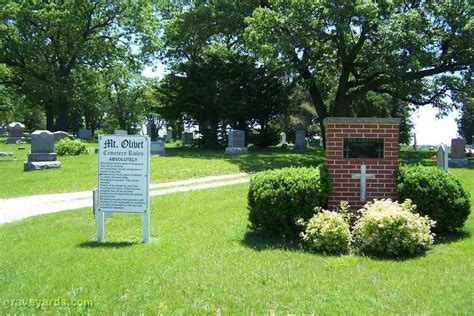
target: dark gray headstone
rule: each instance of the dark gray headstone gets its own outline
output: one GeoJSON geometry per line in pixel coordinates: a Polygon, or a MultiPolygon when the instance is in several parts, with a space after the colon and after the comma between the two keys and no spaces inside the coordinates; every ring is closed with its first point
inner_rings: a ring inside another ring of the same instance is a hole
{"type": "Polygon", "coordinates": [[[182,147],[185,147],[192,146],[194,142],[194,133],[192,132],[183,132],[182,135],[182,147]]]}
{"type": "Polygon", "coordinates": [[[166,139],[166,143],[172,143],[173,141],[173,130],[172,128],[168,128],[167,130],[166,139]]]}
{"type": "Polygon", "coordinates": [[[306,146],[305,131],[304,127],[300,126],[298,126],[295,131],[295,146],[294,150],[297,151],[304,151],[306,150],[306,146]]]}
{"type": "Polygon", "coordinates": [[[24,163],[24,171],[40,170],[42,169],[59,168],[62,164],[56,160],[56,154],[54,151],[54,143],[55,141],[54,134],[47,130],[37,130],[31,134],[31,153],[28,154],[28,161],[24,163]]]}
{"type": "Polygon", "coordinates": [[[240,154],[247,153],[247,149],[245,145],[245,131],[239,130],[230,130],[228,136],[228,146],[225,151],[225,154],[240,154]]]}
{"type": "Polygon", "coordinates": [[[163,140],[158,140],[157,142],[153,141],[151,142],[150,153],[153,156],[165,156],[165,144],[163,140]]]}
{"type": "Polygon", "coordinates": [[[62,139],[67,138],[70,136],[67,132],[61,131],[55,131],[57,132],[53,132],[54,138],[54,139],[56,142],[62,139]]]}
{"type": "Polygon", "coordinates": [[[54,151],[54,141],[55,141],[53,133],[47,130],[36,130],[38,131],[34,131],[31,135],[31,152],[34,153],[53,153],[54,151]]]}
{"type": "Polygon", "coordinates": [[[77,138],[80,139],[84,140],[88,140],[92,139],[92,131],[90,129],[82,128],[78,130],[77,134],[77,138]]]}
{"type": "Polygon", "coordinates": [[[454,159],[461,159],[466,157],[465,154],[465,149],[466,143],[464,139],[461,138],[451,139],[451,158],[454,159]]]}
{"type": "Polygon", "coordinates": [[[12,122],[14,123],[9,124],[7,128],[8,130],[8,137],[6,141],[7,144],[11,144],[24,140],[23,133],[25,129],[25,125],[21,123],[17,122],[12,122]]]}

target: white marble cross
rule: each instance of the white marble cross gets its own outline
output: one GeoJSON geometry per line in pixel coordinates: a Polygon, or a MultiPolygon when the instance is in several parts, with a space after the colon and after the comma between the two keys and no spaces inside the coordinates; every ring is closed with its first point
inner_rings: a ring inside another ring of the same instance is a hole
{"type": "Polygon", "coordinates": [[[375,179],[375,174],[367,174],[366,171],[366,165],[362,164],[361,166],[361,170],[360,174],[352,174],[352,179],[360,179],[360,201],[365,203],[366,199],[366,180],[369,179],[375,179]]]}

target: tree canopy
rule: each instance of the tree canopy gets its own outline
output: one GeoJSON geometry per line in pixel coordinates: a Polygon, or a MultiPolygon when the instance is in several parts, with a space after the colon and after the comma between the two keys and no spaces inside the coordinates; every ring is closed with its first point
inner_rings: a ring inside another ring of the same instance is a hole
{"type": "Polygon", "coordinates": [[[9,1],[0,7],[0,62],[8,66],[12,71],[8,80],[17,85],[21,92],[42,106],[46,113],[48,129],[69,130],[71,100],[70,96],[74,94],[75,84],[73,77],[74,72],[82,67],[92,67],[98,70],[107,66],[110,60],[122,59],[137,62],[141,61],[132,46],[150,45],[150,37],[146,35],[154,31],[153,7],[151,1],[139,0],[133,1],[29,1],[20,2],[9,1]]]}
{"type": "Polygon", "coordinates": [[[246,43],[267,63],[278,64],[289,69],[295,78],[304,82],[310,94],[320,120],[328,116],[358,116],[361,109],[357,104],[369,93],[386,94],[417,106],[432,104],[439,107],[447,107],[446,99],[451,91],[459,89],[463,77],[471,75],[474,53],[471,39],[474,34],[473,9],[469,1],[382,1],[360,0],[355,1],[335,0],[312,0],[306,1],[274,0],[264,7],[256,9],[247,20],[248,26],[245,31],[246,43]]]}
{"type": "Polygon", "coordinates": [[[409,143],[411,135],[410,110],[431,103],[443,113],[459,107],[464,115],[459,123],[461,135],[468,135],[472,100],[472,83],[474,21],[472,4],[467,0],[452,1],[406,0],[261,0],[239,1],[175,0],[19,1],[8,0],[0,4],[0,119],[2,123],[21,113],[31,126],[46,125],[47,129],[73,131],[82,126],[109,131],[117,127],[131,131],[147,122],[156,139],[158,127],[168,124],[176,127],[177,122],[197,123],[207,145],[214,146],[224,138],[228,127],[245,129],[249,136],[258,131],[259,136],[251,141],[262,146],[272,144],[277,129],[288,133],[295,124],[302,123],[313,132],[324,133],[322,120],[329,116],[374,116],[402,118],[401,142],[409,143]],[[145,66],[159,62],[167,66],[166,75],[159,81],[146,80],[140,74],[145,66]]]}

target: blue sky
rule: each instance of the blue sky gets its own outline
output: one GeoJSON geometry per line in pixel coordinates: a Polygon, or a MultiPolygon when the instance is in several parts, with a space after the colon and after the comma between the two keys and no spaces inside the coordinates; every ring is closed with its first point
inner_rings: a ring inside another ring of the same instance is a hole
{"type": "MultiPolygon", "coordinates": [[[[415,112],[412,113],[412,120],[415,125],[414,132],[416,135],[418,145],[439,145],[441,142],[450,146],[451,142],[451,139],[457,137],[457,126],[455,120],[459,115],[459,111],[454,111],[449,115],[440,119],[436,119],[437,110],[433,108],[429,105],[418,108],[415,112]]],[[[146,67],[142,74],[147,77],[162,77],[165,71],[165,66],[159,63],[154,71],[151,67],[146,67]]]]}

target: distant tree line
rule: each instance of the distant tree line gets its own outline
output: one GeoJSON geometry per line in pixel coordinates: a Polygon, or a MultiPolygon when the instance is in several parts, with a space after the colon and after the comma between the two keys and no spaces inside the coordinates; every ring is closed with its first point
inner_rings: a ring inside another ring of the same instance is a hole
{"type": "Polygon", "coordinates": [[[251,143],[264,147],[276,144],[281,130],[290,134],[296,124],[303,124],[310,134],[324,134],[323,119],[329,116],[398,117],[402,119],[401,143],[411,142],[410,110],[430,103],[444,113],[459,107],[463,115],[458,123],[460,132],[469,142],[472,137],[472,119],[473,11],[469,1],[436,2],[424,1],[321,0],[317,1],[264,0],[236,1],[169,0],[99,1],[43,1],[29,2],[5,1],[0,6],[0,123],[20,119],[31,128],[72,131],[84,127],[94,130],[110,131],[118,127],[133,132],[146,122],[155,136],[160,128],[166,125],[182,131],[183,124],[198,125],[201,135],[200,146],[213,147],[222,145],[228,128],[244,129],[251,143]],[[158,61],[166,65],[166,74],[160,80],[143,78],[142,69],[158,61]]]}

